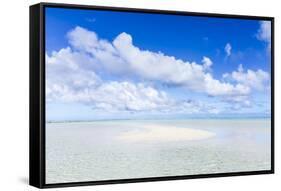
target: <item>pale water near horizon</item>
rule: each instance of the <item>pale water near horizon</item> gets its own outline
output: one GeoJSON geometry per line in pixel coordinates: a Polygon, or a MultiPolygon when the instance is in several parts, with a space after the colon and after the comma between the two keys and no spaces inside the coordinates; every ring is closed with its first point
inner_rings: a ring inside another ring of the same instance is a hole
{"type": "Polygon", "coordinates": [[[198,119],[198,120],[193,119],[189,120],[128,120],[106,121],[61,123],[46,123],[46,183],[56,183],[90,181],[120,179],[188,175],[233,172],[270,170],[271,164],[271,126],[270,119],[225,119],[221,120],[217,119],[206,120],[198,119]],[[197,140],[165,141],[144,141],[130,142],[119,140],[118,137],[124,133],[132,131],[142,131],[142,125],[187,128],[205,131],[214,134],[208,138],[197,140]]]}

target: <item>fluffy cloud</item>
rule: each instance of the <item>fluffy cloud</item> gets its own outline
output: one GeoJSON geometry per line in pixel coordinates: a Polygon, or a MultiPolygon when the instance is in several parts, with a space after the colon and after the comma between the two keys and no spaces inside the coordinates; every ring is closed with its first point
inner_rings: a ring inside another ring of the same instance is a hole
{"type": "Polygon", "coordinates": [[[205,70],[210,69],[213,63],[211,59],[205,56],[204,56],[202,60],[203,66],[203,67],[205,70]]]}
{"type": "Polygon", "coordinates": [[[260,23],[260,27],[258,31],[257,36],[258,39],[266,42],[270,42],[271,40],[271,22],[269,21],[261,21],[260,23]]]}
{"type": "Polygon", "coordinates": [[[259,69],[255,71],[249,69],[245,71],[242,65],[241,63],[236,71],[233,71],[231,74],[227,73],[224,74],[223,77],[237,82],[243,85],[256,90],[265,90],[268,85],[270,79],[270,75],[266,72],[260,69],[259,69]]]}
{"type": "Polygon", "coordinates": [[[207,91],[208,95],[217,96],[242,96],[247,95],[249,94],[251,90],[249,87],[242,84],[238,83],[235,85],[233,85],[229,83],[223,83],[218,80],[212,78],[212,77],[209,73],[208,75],[207,73],[205,83],[206,81],[205,87],[206,85],[206,93],[207,91]]]}
{"type": "Polygon", "coordinates": [[[53,52],[50,56],[46,54],[46,95],[47,101],[54,100],[59,99],[57,98],[64,99],[70,99],[71,94],[69,92],[70,87],[78,91],[83,91],[88,88],[95,87],[101,83],[101,80],[97,74],[92,70],[88,70],[88,65],[93,64],[93,59],[85,54],[74,52],[68,47],[64,48],[57,52],[53,52]]]}
{"type": "Polygon", "coordinates": [[[116,108],[119,110],[142,111],[147,110],[162,110],[166,108],[171,102],[168,98],[165,92],[159,91],[149,86],[145,86],[145,85],[141,83],[135,84],[128,82],[109,82],[102,85],[90,93],[94,102],[96,103],[95,107],[110,110],[116,108]]]}
{"type": "Polygon", "coordinates": [[[94,88],[86,88],[81,91],[77,90],[71,86],[67,86],[64,84],[51,84],[48,88],[55,99],[64,102],[81,102],[86,104],[92,107],[93,109],[111,111],[137,111],[156,110],[158,111],[165,110],[171,102],[167,97],[165,93],[157,90],[151,87],[145,85],[141,83],[135,84],[128,82],[107,82],[109,83],[104,83],[94,88]]]}
{"type": "MultiPolygon", "coordinates": [[[[250,69],[246,70],[244,69],[242,64],[240,64],[237,69],[238,70],[231,72],[233,73],[227,73],[223,74],[223,79],[230,82],[237,83],[247,88],[247,91],[263,91],[267,92],[268,91],[268,87],[270,87],[270,77],[269,73],[259,69],[255,71],[250,69]]],[[[233,111],[238,111],[242,109],[240,108],[250,108],[254,106],[254,105],[251,94],[249,93],[247,94],[241,95],[235,95],[237,96],[232,95],[224,97],[223,100],[230,103],[230,105],[229,109],[233,111]]]]}
{"type": "Polygon", "coordinates": [[[46,55],[46,65],[47,63],[46,72],[47,77],[46,84],[46,93],[47,101],[76,102],[81,102],[90,105],[96,109],[115,110],[130,110],[135,111],[146,110],[161,109],[168,105],[170,101],[165,93],[157,90],[149,86],[146,86],[141,83],[135,84],[128,82],[115,82],[117,81],[103,82],[93,69],[89,70],[87,65],[92,64],[95,60],[88,56],[79,52],[74,52],[68,47],[57,52],[53,52],[51,56],[46,55]]]}
{"type": "Polygon", "coordinates": [[[136,112],[147,111],[169,112],[188,113],[208,112],[209,107],[205,106],[204,104],[189,100],[187,101],[177,101],[168,96],[165,92],[156,89],[148,85],[141,83],[134,83],[126,81],[104,81],[98,76],[94,70],[95,67],[88,66],[95,63],[95,59],[79,52],[75,52],[68,47],[62,49],[58,52],[54,52],[50,55],[46,55],[46,73],[47,77],[46,84],[46,94],[47,102],[64,102],[62,103],[76,102],[85,104],[91,107],[95,110],[100,110],[113,112],[124,111],[136,112]]]}
{"type": "Polygon", "coordinates": [[[96,33],[80,27],[77,27],[69,32],[68,35],[69,41],[73,48],[81,52],[85,52],[89,54],[107,71],[113,74],[120,74],[125,75],[129,74],[137,76],[142,79],[159,81],[164,83],[184,86],[188,89],[194,91],[206,93],[212,96],[236,94],[245,94],[245,88],[240,85],[234,85],[222,82],[213,78],[211,73],[207,73],[206,69],[211,67],[212,62],[208,57],[203,57],[203,65],[178,59],[172,56],[168,56],[160,52],[154,52],[147,50],[142,50],[134,45],[132,38],[128,33],[120,33],[111,43],[103,39],[99,39],[96,33]]]}
{"type": "Polygon", "coordinates": [[[226,57],[227,56],[228,58],[231,54],[232,47],[230,43],[227,43],[225,46],[226,57]]]}
{"type": "Polygon", "coordinates": [[[266,72],[259,70],[255,72],[251,70],[244,72],[242,65],[240,70],[228,74],[224,74],[226,80],[222,81],[214,78],[210,71],[213,64],[212,60],[204,55],[201,64],[182,60],[165,54],[161,52],[154,52],[147,50],[143,50],[135,46],[131,35],[124,33],[119,34],[112,42],[99,38],[95,32],[80,27],[76,27],[67,34],[70,46],[46,56],[46,73],[47,77],[46,84],[46,93],[47,101],[74,102],[84,103],[96,109],[111,111],[159,111],[166,112],[170,111],[188,113],[208,112],[213,113],[221,112],[216,108],[203,103],[192,100],[185,101],[181,100],[175,100],[166,93],[156,88],[153,83],[159,83],[180,86],[185,90],[205,94],[209,96],[217,96],[225,100],[229,100],[242,103],[248,98],[252,88],[259,89],[268,77],[266,72]]]}
{"type": "Polygon", "coordinates": [[[258,39],[267,43],[267,47],[269,52],[271,49],[271,22],[269,21],[261,21],[260,23],[260,27],[256,36],[257,36],[258,39]]]}

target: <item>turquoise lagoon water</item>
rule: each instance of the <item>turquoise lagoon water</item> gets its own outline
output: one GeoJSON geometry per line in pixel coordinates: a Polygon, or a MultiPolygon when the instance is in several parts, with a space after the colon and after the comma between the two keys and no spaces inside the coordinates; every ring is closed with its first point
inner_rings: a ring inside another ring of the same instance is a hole
{"type": "Polygon", "coordinates": [[[252,171],[263,170],[269,170],[271,166],[270,128],[271,124],[269,119],[190,119],[188,120],[121,120],[86,122],[72,122],[46,123],[46,183],[51,183],[74,182],[104,180],[136,178],[187,175],[232,172],[252,171]],[[131,131],[141,131],[142,126],[153,125],[169,127],[188,128],[206,131],[216,134],[214,136],[200,140],[147,142],[148,141],[128,142],[119,140],[118,136],[123,133],[131,131]]]}

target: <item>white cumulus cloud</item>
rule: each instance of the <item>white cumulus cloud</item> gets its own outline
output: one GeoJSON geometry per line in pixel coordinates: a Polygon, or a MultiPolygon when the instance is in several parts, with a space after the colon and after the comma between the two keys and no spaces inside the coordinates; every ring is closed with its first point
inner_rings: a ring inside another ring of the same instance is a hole
{"type": "Polygon", "coordinates": [[[270,77],[269,73],[264,71],[260,69],[256,70],[256,71],[248,69],[249,70],[244,70],[243,66],[241,63],[238,67],[237,71],[233,71],[231,74],[227,73],[226,72],[223,76],[226,78],[228,78],[237,82],[253,89],[260,90],[265,90],[268,85],[270,78],[270,77]]]}
{"type": "Polygon", "coordinates": [[[258,39],[263,41],[270,42],[271,40],[271,22],[269,21],[261,21],[260,23],[260,27],[258,31],[257,36],[258,39]]]}
{"type": "Polygon", "coordinates": [[[204,111],[208,113],[208,107],[201,103],[200,104],[194,101],[177,101],[168,96],[165,91],[158,90],[151,86],[141,83],[135,83],[127,81],[104,81],[95,73],[95,67],[88,66],[95,63],[95,59],[79,52],[75,52],[68,47],[55,52],[50,55],[46,55],[46,97],[47,102],[54,102],[71,103],[76,102],[88,105],[95,110],[101,110],[110,112],[127,111],[139,112],[144,111],[173,112],[196,113],[204,111]]]}
{"type": "Polygon", "coordinates": [[[204,56],[202,60],[204,70],[205,69],[210,69],[213,63],[211,59],[205,56],[204,56]]]}
{"type": "Polygon", "coordinates": [[[228,83],[222,82],[213,78],[212,74],[207,72],[205,68],[210,68],[213,64],[209,57],[203,57],[203,65],[175,58],[175,57],[166,55],[161,52],[154,52],[147,50],[143,50],[137,47],[133,43],[132,36],[126,33],[121,33],[114,39],[112,43],[106,40],[98,38],[96,33],[80,27],[77,27],[68,33],[69,41],[73,48],[86,53],[91,54],[94,59],[98,61],[100,65],[104,67],[105,70],[115,74],[127,75],[129,73],[146,80],[154,80],[170,84],[181,85],[193,91],[206,93],[213,96],[220,95],[229,95],[233,93],[238,94],[242,90],[241,94],[245,94],[245,90],[239,86],[228,83]]]}
{"type": "Polygon", "coordinates": [[[227,56],[228,58],[231,54],[232,47],[230,43],[227,43],[225,46],[226,57],[227,56]]]}
{"type": "Polygon", "coordinates": [[[46,93],[47,101],[74,102],[84,103],[91,106],[94,109],[100,109],[110,111],[153,111],[182,111],[186,113],[206,112],[219,113],[219,109],[194,101],[189,101],[175,100],[165,92],[156,88],[153,84],[154,82],[173,85],[180,86],[186,90],[205,94],[209,96],[218,96],[225,100],[237,100],[237,102],[243,98],[247,98],[251,92],[251,88],[259,89],[269,77],[267,73],[261,70],[256,71],[248,70],[245,73],[242,64],[240,69],[231,73],[223,74],[224,80],[215,79],[210,71],[214,61],[204,55],[201,64],[176,58],[165,54],[161,52],[155,52],[142,49],[134,45],[132,36],[126,33],[121,33],[111,42],[107,40],[99,38],[95,32],[81,27],[76,27],[68,32],[67,36],[70,46],[46,55],[46,93]]]}
{"type": "Polygon", "coordinates": [[[120,82],[114,81],[106,82],[100,79],[93,69],[91,70],[86,69],[85,65],[93,62],[92,58],[85,56],[84,58],[80,53],[74,52],[68,47],[57,52],[53,52],[51,56],[46,55],[46,62],[47,66],[46,73],[47,77],[46,84],[46,93],[47,101],[74,102],[81,102],[90,105],[95,108],[113,110],[135,110],[133,111],[147,110],[160,109],[166,106],[170,101],[167,97],[166,93],[155,89],[153,87],[147,86],[141,83],[136,84],[124,81],[120,82]]]}
{"type": "Polygon", "coordinates": [[[258,31],[256,36],[257,36],[258,39],[267,43],[267,48],[269,52],[271,49],[271,22],[269,21],[261,21],[260,23],[260,27],[258,31]]]}

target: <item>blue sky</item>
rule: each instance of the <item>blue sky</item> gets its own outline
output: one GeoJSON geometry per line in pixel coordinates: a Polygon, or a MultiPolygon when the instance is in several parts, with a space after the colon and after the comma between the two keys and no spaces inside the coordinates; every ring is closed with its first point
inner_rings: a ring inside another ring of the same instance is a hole
{"type": "Polygon", "coordinates": [[[47,100],[47,120],[84,120],[115,118],[136,118],[159,117],[218,116],[232,115],[239,116],[246,115],[268,116],[270,111],[270,22],[253,20],[230,19],[154,14],[150,14],[70,9],[46,8],[46,55],[47,88],[46,92],[47,100]]]}

